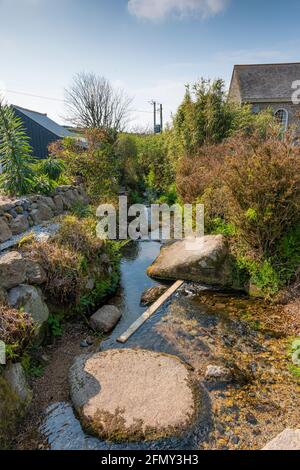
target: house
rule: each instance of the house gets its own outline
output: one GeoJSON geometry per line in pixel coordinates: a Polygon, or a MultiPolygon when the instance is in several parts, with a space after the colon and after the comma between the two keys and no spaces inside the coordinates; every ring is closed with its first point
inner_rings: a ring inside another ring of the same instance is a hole
{"type": "Polygon", "coordinates": [[[45,114],[23,108],[19,106],[12,105],[16,116],[22,120],[25,130],[30,140],[30,144],[33,149],[33,155],[38,158],[43,159],[48,157],[48,145],[53,142],[66,137],[71,137],[74,135],[65,128],[52,120],[45,114]]]}
{"type": "Polygon", "coordinates": [[[300,80],[300,63],[281,63],[277,64],[236,65],[235,64],[231,81],[228,99],[239,104],[247,103],[251,104],[253,108],[253,112],[257,113],[267,108],[271,108],[285,130],[291,125],[295,125],[297,135],[300,135],[300,105],[293,103],[293,94],[295,91],[293,84],[300,80]]]}

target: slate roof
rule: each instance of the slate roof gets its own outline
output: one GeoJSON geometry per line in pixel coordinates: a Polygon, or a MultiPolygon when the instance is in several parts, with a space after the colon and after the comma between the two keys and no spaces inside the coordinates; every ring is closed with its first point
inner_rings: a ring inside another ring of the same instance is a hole
{"type": "Polygon", "coordinates": [[[61,126],[47,116],[47,114],[44,114],[14,105],[12,105],[15,109],[19,111],[29,118],[55,135],[60,138],[69,137],[73,135],[72,133],[62,126],[61,126]]]}
{"type": "Polygon", "coordinates": [[[234,81],[236,86],[238,86],[242,102],[252,102],[256,100],[263,100],[267,101],[276,100],[280,100],[291,101],[292,91],[293,93],[292,86],[293,81],[300,80],[300,63],[284,63],[280,64],[267,64],[245,65],[235,65],[233,73],[231,87],[234,81]]]}

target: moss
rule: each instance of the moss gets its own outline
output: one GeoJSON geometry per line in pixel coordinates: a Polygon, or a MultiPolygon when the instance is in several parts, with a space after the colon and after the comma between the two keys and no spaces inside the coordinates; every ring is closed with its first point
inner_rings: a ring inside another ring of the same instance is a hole
{"type": "Polygon", "coordinates": [[[0,448],[5,449],[9,447],[10,441],[12,437],[16,430],[16,427],[20,418],[22,417],[24,409],[20,400],[3,377],[0,376],[0,448]]]}

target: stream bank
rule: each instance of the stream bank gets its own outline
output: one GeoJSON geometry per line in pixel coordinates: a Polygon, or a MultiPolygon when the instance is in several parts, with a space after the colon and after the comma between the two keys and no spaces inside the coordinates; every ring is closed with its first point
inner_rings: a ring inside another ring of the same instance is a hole
{"type": "Polygon", "coordinates": [[[145,309],[139,305],[141,292],[155,284],[144,272],[159,252],[160,244],[152,241],[127,245],[121,265],[121,290],[113,302],[123,309],[123,318],[111,335],[99,344],[95,341],[88,351],[80,349],[80,340],[91,332],[83,325],[69,325],[54,351],[43,377],[34,381],[34,398],[31,413],[21,428],[15,447],[25,449],[45,448],[60,449],[199,449],[259,449],[287,427],[298,428],[300,419],[300,381],[290,373],[288,353],[290,332],[280,320],[280,307],[249,299],[245,296],[222,292],[209,292],[203,287],[187,283],[124,345],[117,344],[116,339],[145,309]],[[72,409],[69,399],[67,379],[68,369],[76,355],[95,351],[120,348],[145,349],[175,355],[193,367],[203,391],[203,412],[196,426],[179,439],[132,443],[113,443],[87,435],[83,430],[72,409]],[[208,380],[207,369],[212,365],[232,370],[232,378],[226,382],[208,380]],[[49,388],[45,395],[42,387],[49,388]]]}

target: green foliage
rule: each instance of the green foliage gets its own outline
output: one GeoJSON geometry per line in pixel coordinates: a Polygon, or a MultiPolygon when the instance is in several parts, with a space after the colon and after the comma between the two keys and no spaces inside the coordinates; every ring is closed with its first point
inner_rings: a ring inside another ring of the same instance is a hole
{"type": "Polygon", "coordinates": [[[139,174],[138,156],[136,138],[130,135],[126,134],[120,134],[116,142],[115,147],[116,158],[117,158],[119,169],[119,183],[121,186],[126,188],[130,191],[136,191],[141,189],[139,174]]]}
{"type": "Polygon", "coordinates": [[[250,278],[251,282],[256,286],[268,297],[273,295],[277,293],[281,285],[279,276],[272,264],[271,260],[264,260],[261,262],[252,259],[252,258],[245,256],[241,256],[236,259],[237,267],[241,273],[244,273],[244,278],[250,278]]]}
{"type": "Polygon", "coordinates": [[[77,201],[77,202],[73,204],[70,210],[70,213],[80,219],[84,219],[92,216],[93,214],[92,207],[79,201],[77,201]]]}
{"type": "Polygon", "coordinates": [[[276,252],[273,263],[277,270],[279,274],[281,281],[282,285],[288,285],[293,278],[298,270],[300,265],[300,224],[295,225],[297,226],[291,228],[281,239],[276,246],[276,252]]]}
{"type": "Polygon", "coordinates": [[[75,181],[79,178],[84,185],[91,199],[98,203],[100,198],[104,199],[117,195],[119,187],[119,163],[116,156],[115,141],[112,137],[109,132],[97,129],[90,129],[85,131],[85,135],[87,142],[87,146],[84,146],[79,142],[74,141],[74,139],[67,138],[60,142],[52,144],[50,148],[51,155],[57,159],[64,162],[66,174],[71,180],[75,181]]]}
{"type": "Polygon", "coordinates": [[[54,337],[58,337],[62,336],[63,332],[62,320],[61,316],[50,314],[48,320],[48,324],[50,332],[50,334],[54,337]]]}
{"type": "Polygon", "coordinates": [[[148,193],[150,200],[155,200],[166,192],[174,182],[175,178],[175,171],[169,154],[168,141],[168,133],[165,133],[157,135],[149,135],[137,137],[136,143],[138,155],[139,177],[144,183],[144,188],[148,193]]]}
{"type": "Polygon", "coordinates": [[[32,150],[29,144],[29,139],[26,134],[22,123],[20,119],[16,117],[12,108],[0,101],[0,162],[3,167],[3,173],[0,177],[0,189],[11,195],[24,195],[32,191],[33,172],[31,166],[33,160],[32,155],[32,150]]]}
{"type": "Polygon", "coordinates": [[[210,221],[210,223],[209,232],[216,235],[220,234],[225,236],[226,237],[232,237],[236,234],[236,230],[234,225],[230,223],[226,223],[222,218],[218,217],[210,221]]]}
{"type": "Polygon", "coordinates": [[[178,202],[177,190],[176,189],[176,184],[173,183],[173,184],[169,186],[166,190],[163,195],[161,195],[157,201],[158,204],[165,204],[165,203],[171,206],[176,203],[178,202]]]}
{"type": "Polygon", "coordinates": [[[294,338],[291,342],[288,353],[290,357],[293,364],[291,365],[290,366],[290,371],[296,378],[300,378],[300,338],[298,337],[299,338],[294,338]]]}
{"type": "Polygon", "coordinates": [[[44,369],[43,365],[39,363],[32,357],[28,351],[23,355],[21,362],[21,363],[26,375],[31,378],[38,378],[42,377],[44,373],[44,369]]]}
{"type": "Polygon", "coordinates": [[[51,156],[47,159],[43,160],[40,164],[40,169],[41,173],[49,178],[49,180],[58,181],[66,167],[63,161],[59,159],[57,159],[53,156],[51,156]]]}
{"type": "Polygon", "coordinates": [[[35,176],[34,175],[33,181],[32,179],[31,192],[32,192],[49,196],[49,195],[53,194],[54,191],[57,185],[57,183],[53,180],[49,179],[49,177],[43,174],[35,176]]]}

